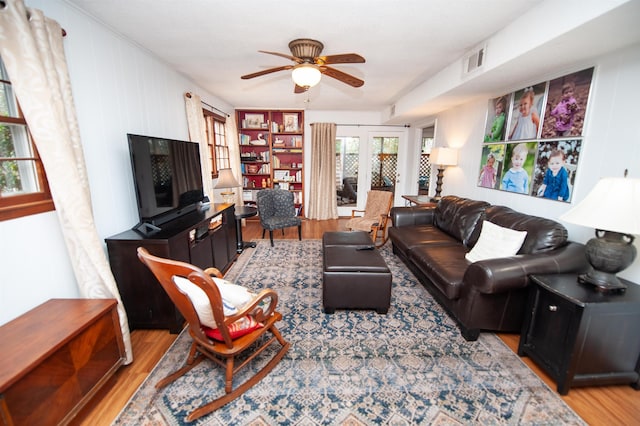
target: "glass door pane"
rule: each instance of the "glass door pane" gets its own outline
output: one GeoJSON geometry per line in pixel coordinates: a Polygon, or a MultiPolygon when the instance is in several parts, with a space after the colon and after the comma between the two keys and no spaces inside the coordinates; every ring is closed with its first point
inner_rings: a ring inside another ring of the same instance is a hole
{"type": "Polygon", "coordinates": [[[355,208],[357,204],[357,198],[358,176],[360,141],[360,137],[336,137],[336,185],[338,206],[342,206],[355,208]]]}
{"type": "Polygon", "coordinates": [[[372,138],[371,165],[371,189],[389,191],[395,194],[395,186],[397,174],[399,137],[385,137],[377,136],[372,138]]]}

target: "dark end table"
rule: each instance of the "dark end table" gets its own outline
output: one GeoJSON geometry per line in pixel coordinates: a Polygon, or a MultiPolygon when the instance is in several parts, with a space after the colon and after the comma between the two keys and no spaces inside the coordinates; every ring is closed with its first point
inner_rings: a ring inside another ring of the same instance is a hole
{"type": "Polygon", "coordinates": [[[626,292],[621,294],[607,294],[597,291],[589,284],[579,284],[577,274],[550,274],[546,275],[530,275],[532,283],[518,350],[518,355],[530,357],[556,380],[559,394],[566,395],[571,387],[578,386],[629,384],[636,390],[640,389],[640,334],[637,329],[640,322],[640,286],[622,279],[628,287],[626,292]]]}
{"type": "Polygon", "coordinates": [[[236,206],[235,209],[236,231],[237,241],[237,253],[242,253],[244,249],[251,247],[252,248],[256,248],[256,242],[244,242],[242,234],[242,219],[252,217],[257,215],[258,211],[256,207],[248,206],[236,206]]]}

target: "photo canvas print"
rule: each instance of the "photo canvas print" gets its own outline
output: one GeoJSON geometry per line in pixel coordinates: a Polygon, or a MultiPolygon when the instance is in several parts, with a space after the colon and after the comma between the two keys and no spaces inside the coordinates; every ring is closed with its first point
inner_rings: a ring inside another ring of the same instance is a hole
{"type": "Polygon", "coordinates": [[[508,140],[525,140],[536,139],[540,133],[541,123],[541,111],[543,111],[544,101],[546,86],[546,82],[530,86],[515,92],[513,102],[510,119],[510,128],[508,136],[508,140]]]}
{"type": "Polygon", "coordinates": [[[583,134],[584,122],[594,68],[590,68],[549,81],[549,86],[544,120],[541,137],[545,139],[578,136],[583,134]]]}
{"type": "Polygon", "coordinates": [[[535,169],[532,194],[538,197],[558,201],[569,202],[571,201],[581,148],[581,139],[575,139],[573,140],[561,140],[540,142],[538,146],[538,152],[535,169]]]}
{"type": "Polygon", "coordinates": [[[500,189],[511,192],[526,194],[530,194],[533,172],[535,161],[537,142],[508,143],[505,152],[504,170],[500,184],[500,189]]]}
{"type": "Polygon", "coordinates": [[[505,133],[507,126],[507,121],[511,97],[511,94],[507,94],[490,100],[489,101],[486,125],[485,130],[484,142],[497,142],[505,140],[505,133]]]}
{"type": "Polygon", "coordinates": [[[505,144],[488,144],[483,146],[481,158],[481,165],[478,180],[478,186],[487,188],[496,189],[498,188],[499,178],[502,174],[503,166],[504,162],[505,144]]]}

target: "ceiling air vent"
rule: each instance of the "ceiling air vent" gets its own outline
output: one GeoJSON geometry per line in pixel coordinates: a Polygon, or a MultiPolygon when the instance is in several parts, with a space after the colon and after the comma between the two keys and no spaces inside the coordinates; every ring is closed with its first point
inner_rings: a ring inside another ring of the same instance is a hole
{"type": "Polygon", "coordinates": [[[465,56],[463,61],[464,67],[463,75],[469,74],[479,69],[483,66],[485,57],[486,49],[484,45],[472,51],[465,56]]]}

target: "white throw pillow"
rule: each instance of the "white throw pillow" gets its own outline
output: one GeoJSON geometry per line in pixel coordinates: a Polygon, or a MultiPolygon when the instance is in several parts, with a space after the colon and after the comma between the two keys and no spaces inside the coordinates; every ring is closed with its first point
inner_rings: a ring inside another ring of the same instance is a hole
{"type": "Polygon", "coordinates": [[[472,262],[489,259],[513,256],[519,251],[527,235],[527,231],[517,231],[509,228],[505,228],[485,220],[483,223],[480,236],[476,244],[470,252],[465,255],[466,259],[472,262]]]}
{"type": "MultiPolygon", "coordinates": [[[[213,329],[217,328],[209,300],[205,292],[199,287],[184,277],[174,276],[174,282],[179,289],[189,297],[197,313],[201,323],[206,326],[213,329]]],[[[217,286],[221,294],[224,310],[224,315],[227,316],[235,314],[253,299],[254,295],[245,288],[241,286],[233,284],[225,280],[214,277],[213,279],[217,286]]]]}

